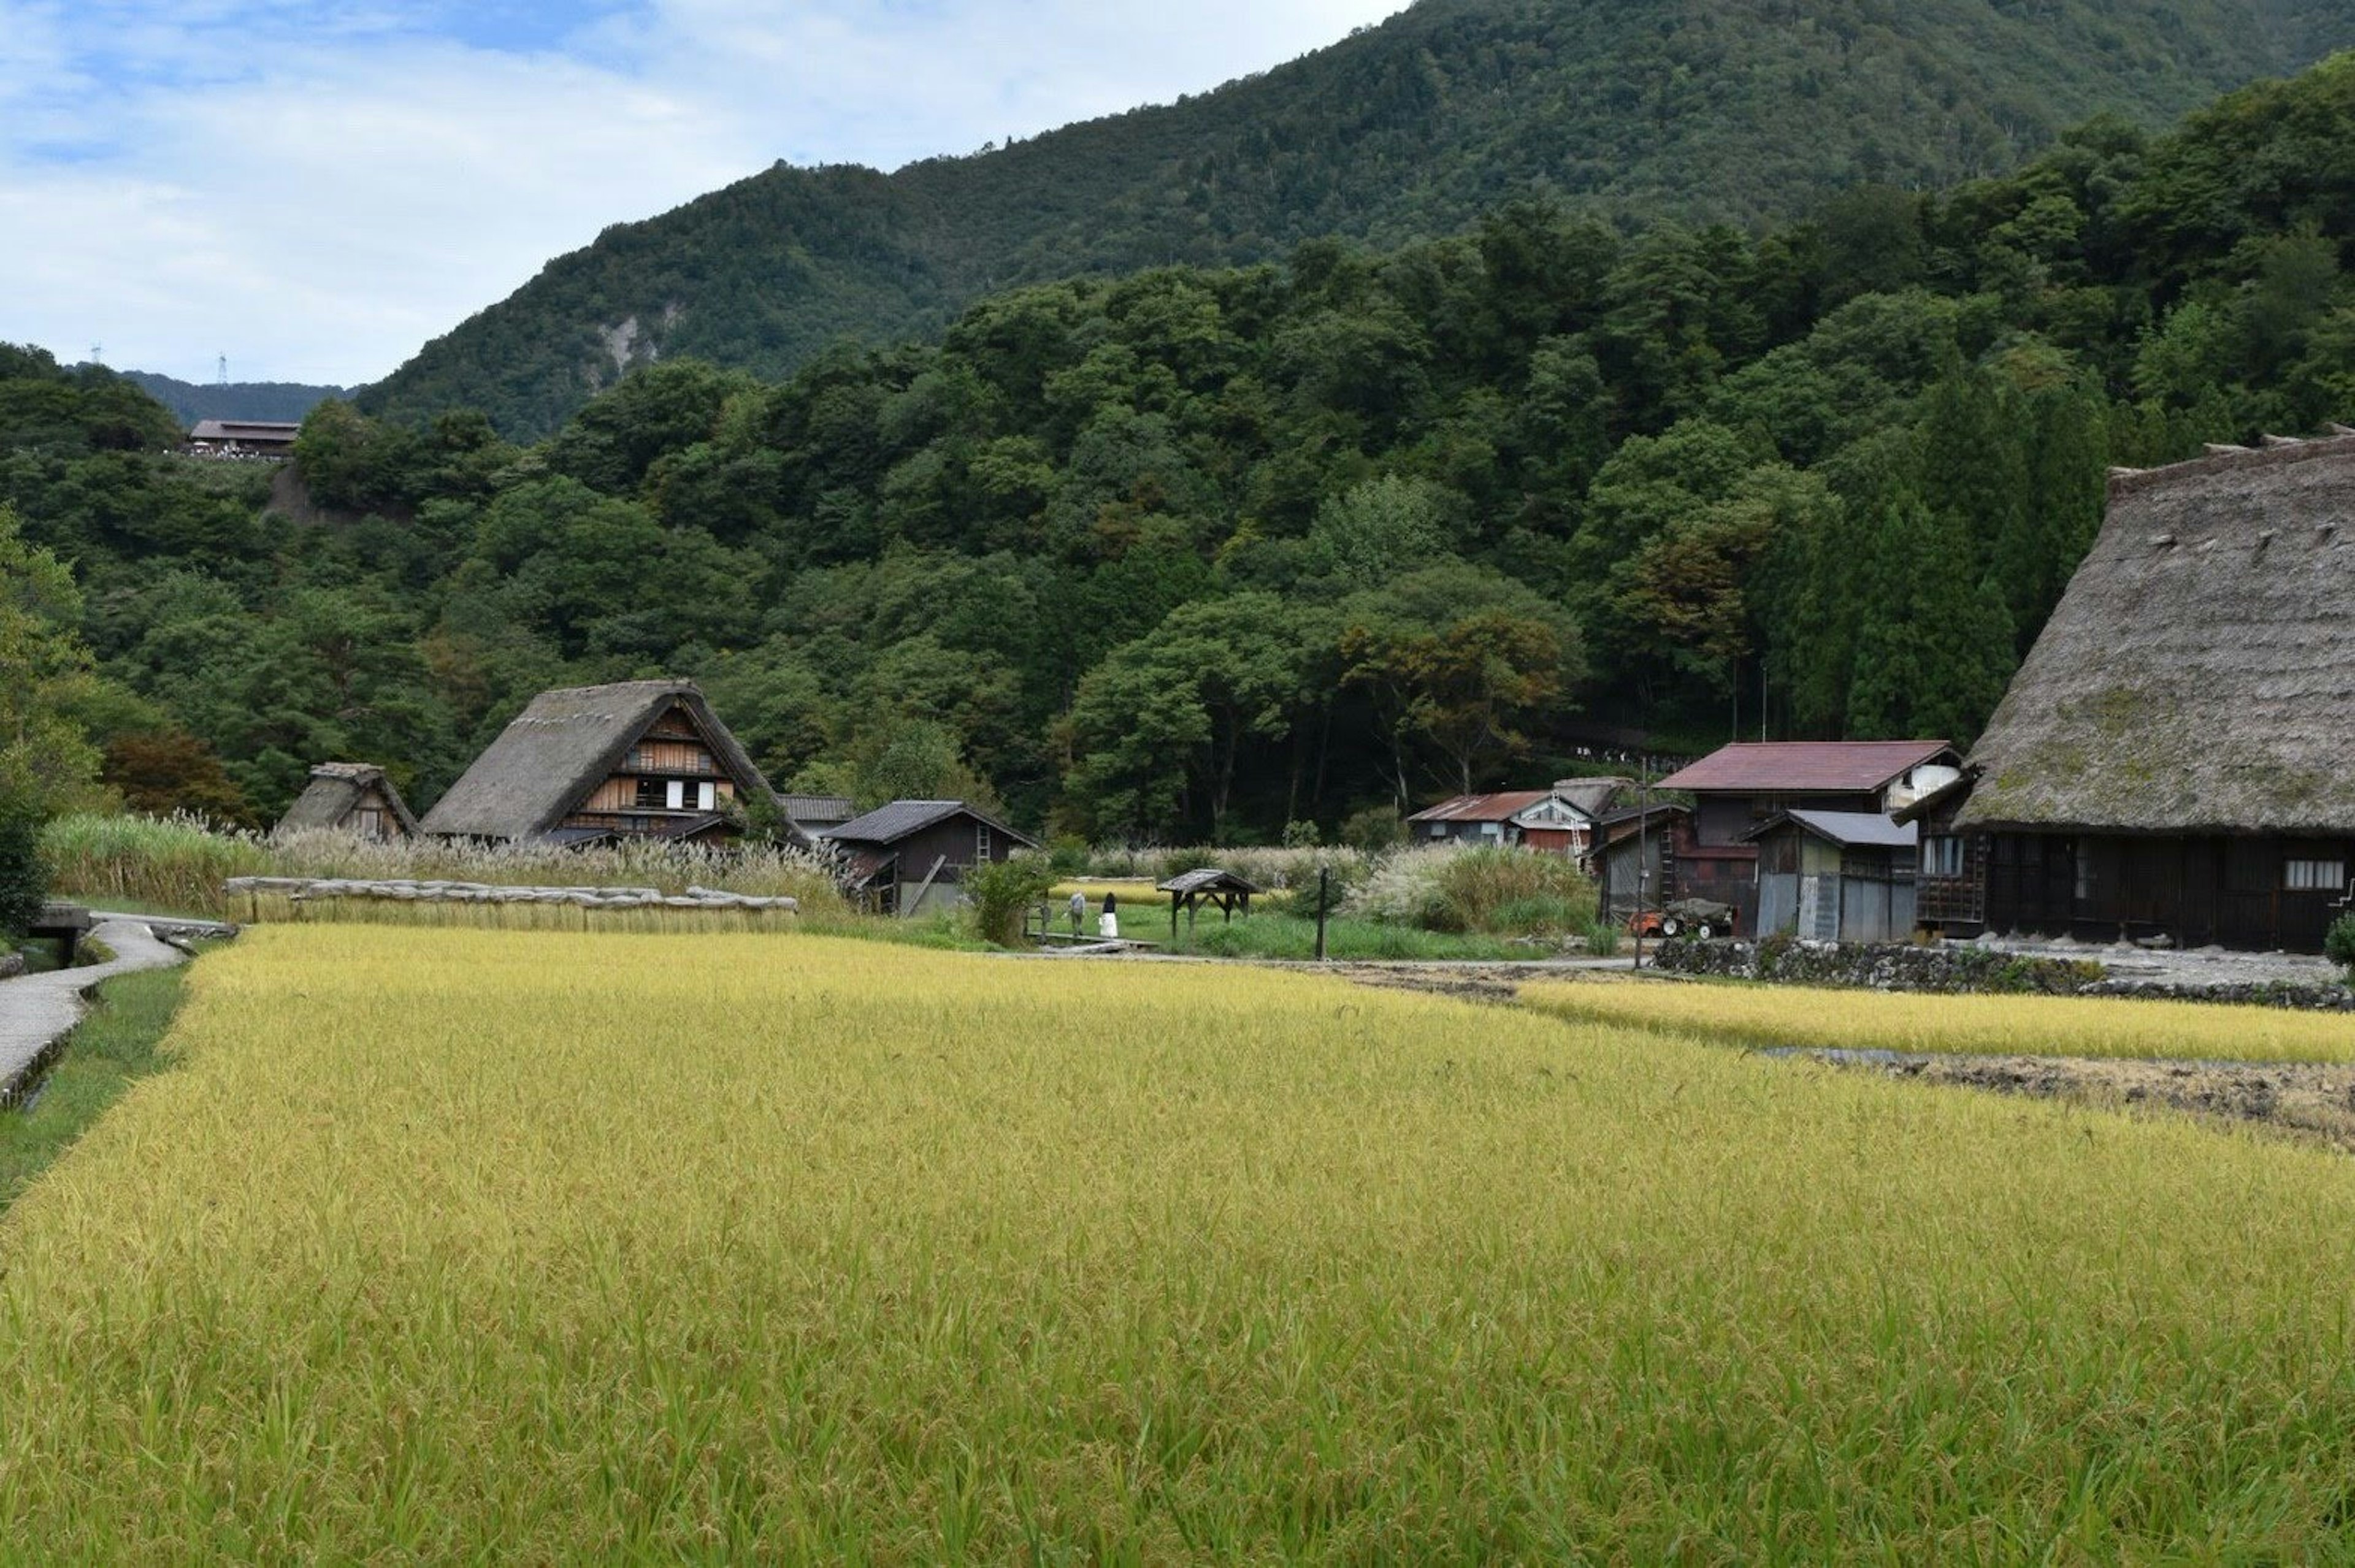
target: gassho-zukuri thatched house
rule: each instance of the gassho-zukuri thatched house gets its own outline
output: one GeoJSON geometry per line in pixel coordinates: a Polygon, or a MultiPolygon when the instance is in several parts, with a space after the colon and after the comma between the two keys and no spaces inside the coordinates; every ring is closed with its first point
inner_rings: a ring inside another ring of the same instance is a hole
{"type": "Polygon", "coordinates": [[[537,839],[578,846],[630,837],[715,841],[740,835],[745,804],[779,798],[692,681],[659,680],[552,690],[536,697],[425,816],[421,831],[432,836],[496,841],[537,839]]]}
{"type": "Polygon", "coordinates": [[[1970,757],[1967,785],[1923,805],[1925,874],[1938,848],[1983,891],[1978,924],[1998,931],[2314,952],[2349,903],[2355,855],[2355,431],[2312,442],[2271,441],[2265,450],[2212,449],[2209,457],[2158,470],[2113,474],[2107,517],[2098,539],[1970,757]]]}
{"type": "Polygon", "coordinates": [[[387,840],[407,837],[418,833],[420,825],[382,768],[368,763],[330,763],[314,766],[305,787],[273,829],[274,835],[309,829],[348,832],[368,839],[387,840]]]}

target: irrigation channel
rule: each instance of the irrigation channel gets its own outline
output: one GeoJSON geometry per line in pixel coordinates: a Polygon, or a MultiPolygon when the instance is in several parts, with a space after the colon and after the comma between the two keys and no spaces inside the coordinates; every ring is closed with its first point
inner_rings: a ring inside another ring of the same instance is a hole
{"type": "Polygon", "coordinates": [[[157,926],[177,940],[233,935],[234,928],[203,923],[152,921],[139,917],[101,914],[90,935],[115,955],[110,961],[97,965],[22,976],[0,982],[0,1106],[17,1104],[35,1087],[60,1044],[84,1016],[86,994],[99,985],[120,975],[175,965],[188,961],[189,950],[156,934],[157,926]]]}

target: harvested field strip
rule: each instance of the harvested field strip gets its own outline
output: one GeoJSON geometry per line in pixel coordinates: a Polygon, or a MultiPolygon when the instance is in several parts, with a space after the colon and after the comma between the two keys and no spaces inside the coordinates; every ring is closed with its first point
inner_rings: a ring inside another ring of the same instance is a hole
{"type": "Polygon", "coordinates": [[[1542,1011],[1585,1022],[1619,1025],[1758,1046],[1972,1055],[2120,1058],[2146,1060],[2355,1062],[2355,1016],[2254,1007],[2097,997],[1944,996],[1730,984],[1694,984],[1599,979],[1532,984],[1520,991],[1523,1002],[1542,1011]]]}
{"type": "Polygon", "coordinates": [[[2327,1557],[2341,1543],[2355,1467],[2355,1363],[2349,1313],[2355,1169],[2332,1156],[2201,1131],[1772,1065],[1678,1039],[1263,971],[1145,965],[1111,972],[794,937],[659,938],[271,926],[199,965],[168,1047],[176,1070],[138,1085],[0,1222],[0,1518],[58,1560],[806,1560],[2020,1561],[2327,1557]]]}

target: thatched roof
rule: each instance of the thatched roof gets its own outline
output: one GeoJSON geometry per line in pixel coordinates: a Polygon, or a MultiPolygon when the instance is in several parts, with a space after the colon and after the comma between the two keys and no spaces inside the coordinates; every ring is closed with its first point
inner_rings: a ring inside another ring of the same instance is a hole
{"type": "Polygon", "coordinates": [[[281,833],[301,829],[331,829],[344,827],[352,810],[373,790],[380,794],[391,808],[404,834],[416,834],[420,826],[398,791],[380,767],[364,763],[333,763],[314,766],[306,787],[273,829],[281,833]]]}
{"type": "Polygon", "coordinates": [[[675,705],[687,710],[741,799],[777,798],[750,757],[690,681],[654,680],[548,691],[535,699],[426,815],[421,830],[434,835],[506,840],[533,837],[550,831],[619,768],[634,745],[675,705]]]}
{"type": "Polygon", "coordinates": [[[1972,827],[2167,833],[2252,831],[2343,835],[2355,831],[2355,437],[2225,454],[2112,479],[2108,516],[2097,540],[1972,754],[1979,783],[1958,821],[1972,827]]]}

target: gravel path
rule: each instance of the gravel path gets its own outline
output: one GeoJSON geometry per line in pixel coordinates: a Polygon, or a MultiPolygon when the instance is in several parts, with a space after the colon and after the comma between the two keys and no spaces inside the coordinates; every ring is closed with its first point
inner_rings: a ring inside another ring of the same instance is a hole
{"type": "Polygon", "coordinates": [[[116,975],[171,966],[187,961],[187,954],[157,939],[144,923],[115,919],[103,921],[90,933],[117,955],[108,964],[21,976],[0,982],[0,1100],[12,1094],[29,1068],[83,1016],[82,993],[116,975]]]}

